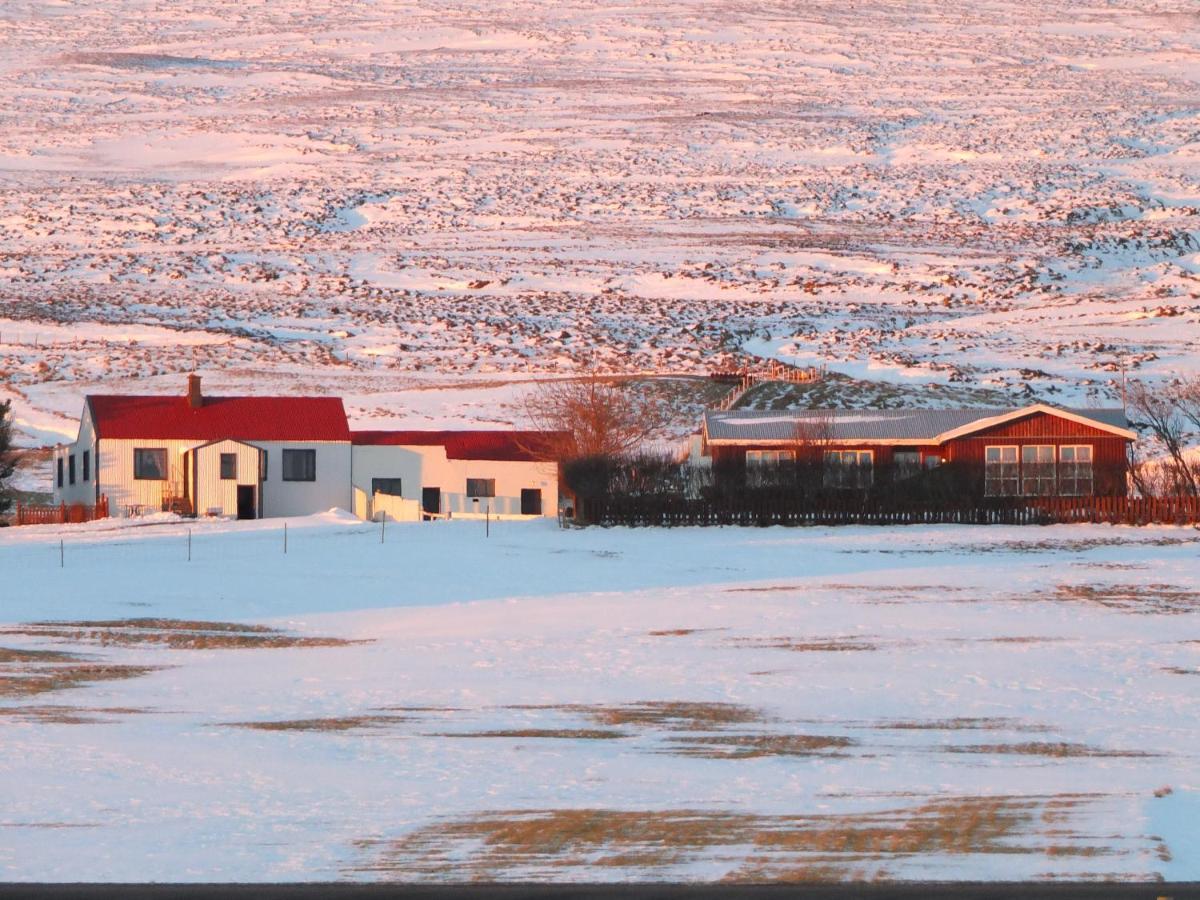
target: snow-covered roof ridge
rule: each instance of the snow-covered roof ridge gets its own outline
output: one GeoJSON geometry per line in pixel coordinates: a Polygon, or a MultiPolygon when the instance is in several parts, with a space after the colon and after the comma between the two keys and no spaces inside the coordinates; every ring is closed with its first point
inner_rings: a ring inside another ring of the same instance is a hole
{"type": "Polygon", "coordinates": [[[819,424],[829,431],[821,437],[838,441],[899,441],[939,443],[1035,413],[1044,413],[1069,419],[1129,439],[1136,439],[1136,434],[1129,429],[1124,409],[1116,408],[1060,408],[1038,403],[1023,407],[995,408],[856,410],[831,409],[706,411],[704,419],[704,432],[709,442],[780,441],[795,440],[797,427],[819,424]]]}

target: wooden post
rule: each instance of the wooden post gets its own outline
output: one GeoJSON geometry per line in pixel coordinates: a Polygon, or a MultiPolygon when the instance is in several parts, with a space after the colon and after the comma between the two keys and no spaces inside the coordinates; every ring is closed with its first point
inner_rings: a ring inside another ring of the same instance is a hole
{"type": "Polygon", "coordinates": [[[60,538],[60,568],[65,568],[65,555],[64,542],[62,538],[60,538]]]}
{"type": "Polygon", "coordinates": [[[283,551],[285,555],[287,555],[288,535],[287,523],[285,521],[284,525],[283,542],[283,551]]]}
{"type": "Polygon", "coordinates": [[[381,544],[385,543],[386,525],[386,510],[381,511],[381,544]]]}
{"type": "Polygon", "coordinates": [[[187,558],[190,563],[192,556],[192,533],[190,527],[187,531],[187,558]]]}

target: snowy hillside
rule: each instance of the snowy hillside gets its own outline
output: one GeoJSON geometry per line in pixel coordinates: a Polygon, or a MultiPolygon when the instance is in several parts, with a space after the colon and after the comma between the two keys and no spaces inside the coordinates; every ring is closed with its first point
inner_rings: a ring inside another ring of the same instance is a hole
{"type": "Polygon", "coordinates": [[[755,354],[829,366],[863,380],[952,386],[1078,402],[1111,401],[1117,368],[1152,377],[1195,367],[1200,312],[1200,21],[1190,0],[1094,4],[1000,1],[953,6],[929,2],[647,2],[615,9],[596,3],[192,2],[163,4],[101,0],[80,13],[51,0],[12,0],[0,16],[0,365],[30,444],[68,433],[83,390],[173,390],[194,361],[216,386],[267,393],[286,385],[347,394],[358,421],[389,417],[418,425],[449,420],[513,422],[511,380],[593,364],[618,372],[696,373],[755,354]]]}

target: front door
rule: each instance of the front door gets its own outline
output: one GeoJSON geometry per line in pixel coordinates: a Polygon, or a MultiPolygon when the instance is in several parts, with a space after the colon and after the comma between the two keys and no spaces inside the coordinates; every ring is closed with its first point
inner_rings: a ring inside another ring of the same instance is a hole
{"type": "Polygon", "coordinates": [[[237,488],[237,517],[239,520],[244,519],[257,519],[256,490],[253,485],[239,485],[237,488]]]}
{"type": "Polygon", "coordinates": [[[422,508],[423,512],[433,514],[440,513],[441,504],[440,491],[440,487],[422,487],[422,508]]]}
{"type": "Polygon", "coordinates": [[[542,515],[542,498],[540,489],[521,489],[521,515],[542,515]]]}

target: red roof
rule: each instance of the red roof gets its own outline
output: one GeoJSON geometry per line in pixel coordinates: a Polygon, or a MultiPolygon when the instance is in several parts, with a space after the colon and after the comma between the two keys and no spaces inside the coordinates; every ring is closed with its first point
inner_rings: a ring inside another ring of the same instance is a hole
{"type": "Polygon", "coordinates": [[[394,431],[351,431],[352,442],[356,445],[391,446],[445,446],[447,459],[462,459],[504,461],[540,461],[553,454],[554,444],[566,436],[557,432],[477,430],[418,431],[414,430],[394,431]]]}
{"type": "Polygon", "coordinates": [[[98,437],[110,439],[215,440],[228,439],[271,441],[349,441],[350,433],[342,400],[334,397],[204,397],[202,406],[193,410],[184,396],[140,396],[94,395],[86,398],[98,437]]]}

